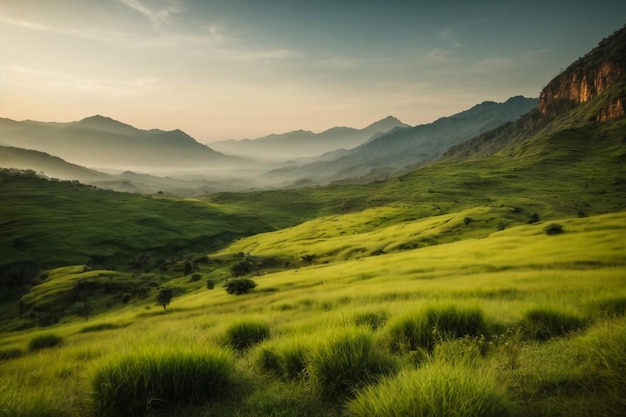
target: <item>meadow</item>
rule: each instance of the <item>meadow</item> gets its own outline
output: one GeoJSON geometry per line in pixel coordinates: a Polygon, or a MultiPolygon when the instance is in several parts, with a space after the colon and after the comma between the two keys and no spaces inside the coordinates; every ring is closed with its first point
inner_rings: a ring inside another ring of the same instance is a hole
{"type": "MultiPolygon", "coordinates": [[[[479,226],[465,238],[398,251],[400,235],[436,238],[491,218],[491,207],[449,215],[405,222],[355,234],[360,242],[338,239],[337,222],[348,231],[372,216],[367,213],[317,219],[285,231],[252,236],[208,256],[215,261],[238,255],[249,260],[287,256],[278,240],[280,236],[293,243],[293,254],[315,251],[317,256],[305,265],[281,270],[259,269],[253,277],[258,287],[240,297],[228,294],[219,285],[210,291],[203,280],[194,283],[184,276],[167,284],[181,290],[165,311],[147,299],[99,314],[88,321],[69,315],[59,324],[42,329],[7,333],[0,336],[0,416],[224,415],[243,416],[391,416],[414,415],[509,416],[623,415],[626,384],[626,260],[623,249],[626,242],[626,212],[556,219],[564,233],[549,236],[544,230],[548,223],[524,224],[487,233],[479,226]],[[328,236],[315,238],[311,248],[298,248],[298,236],[325,226],[328,236]],[[362,248],[347,256],[345,246],[362,248]],[[476,219],[467,225],[463,220],[468,216],[476,219]],[[370,254],[381,247],[384,253],[370,254]]],[[[200,271],[204,278],[214,276],[215,265],[207,264],[200,271]]]]}
{"type": "Polygon", "coordinates": [[[0,293],[0,416],[385,416],[626,416],[626,173],[623,119],[606,125],[570,125],[481,160],[443,161],[374,184],[206,195],[192,199],[115,193],[66,182],[50,182],[30,176],[1,175],[3,204],[0,267],[20,261],[35,277],[0,293]],[[257,283],[247,294],[231,295],[224,288],[236,276],[257,283]],[[164,303],[154,301],[163,289],[173,296],[164,303]]]}

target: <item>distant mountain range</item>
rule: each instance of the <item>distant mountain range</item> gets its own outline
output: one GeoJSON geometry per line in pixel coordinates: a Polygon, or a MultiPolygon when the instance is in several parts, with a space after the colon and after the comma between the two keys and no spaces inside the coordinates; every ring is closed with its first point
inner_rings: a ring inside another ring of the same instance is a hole
{"type": "Polygon", "coordinates": [[[486,101],[456,115],[441,118],[432,123],[410,127],[397,128],[385,134],[378,135],[365,143],[348,151],[325,155],[312,163],[288,166],[271,172],[265,176],[271,181],[278,182],[283,181],[280,185],[287,186],[291,183],[325,184],[331,182],[367,182],[386,178],[392,173],[416,167],[434,160],[450,147],[516,119],[538,106],[538,99],[516,96],[503,103],[486,101]]]}
{"type": "Polygon", "coordinates": [[[306,157],[311,157],[342,149],[351,149],[377,136],[391,131],[395,129],[409,126],[391,115],[362,129],[358,129],[347,127],[335,127],[319,133],[314,133],[310,131],[298,130],[281,134],[276,134],[254,139],[218,141],[210,144],[213,148],[221,152],[253,159],[258,159],[275,162],[306,157]]]}
{"type": "Polygon", "coordinates": [[[16,121],[8,119],[0,119],[0,140],[8,146],[41,151],[87,167],[126,170],[131,168],[153,172],[199,167],[208,169],[239,164],[243,162],[240,158],[224,155],[198,142],[181,130],[165,131],[156,129],[152,130],[142,130],[107,117],[97,115],[76,122],[64,123],[48,123],[32,121],[16,121]]]}

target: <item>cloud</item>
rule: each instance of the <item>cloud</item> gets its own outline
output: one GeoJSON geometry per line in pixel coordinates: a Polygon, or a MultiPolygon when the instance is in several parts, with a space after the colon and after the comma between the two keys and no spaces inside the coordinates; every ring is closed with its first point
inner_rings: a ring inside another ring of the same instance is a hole
{"type": "Polygon", "coordinates": [[[170,17],[172,15],[180,13],[183,11],[178,1],[172,0],[167,0],[163,7],[152,9],[141,3],[140,0],[120,0],[123,4],[147,17],[151,21],[153,25],[158,26],[169,23],[170,17]]]}
{"type": "Polygon", "coordinates": [[[448,28],[443,30],[439,31],[439,37],[446,41],[450,43],[456,48],[459,48],[463,45],[455,39],[452,35],[452,28],[448,28]]]}
{"type": "Polygon", "coordinates": [[[15,82],[20,80],[29,88],[35,85],[40,85],[43,89],[60,90],[66,92],[71,91],[83,93],[95,93],[99,95],[115,96],[115,97],[136,95],[141,94],[158,87],[159,78],[148,75],[139,77],[134,79],[112,79],[93,77],[86,77],[64,72],[56,72],[47,70],[37,69],[15,65],[12,65],[7,68],[15,82]]]}

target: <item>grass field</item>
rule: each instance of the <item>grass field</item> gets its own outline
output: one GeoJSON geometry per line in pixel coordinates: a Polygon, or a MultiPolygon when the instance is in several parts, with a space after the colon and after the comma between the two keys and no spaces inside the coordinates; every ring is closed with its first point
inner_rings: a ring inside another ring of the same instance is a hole
{"type": "MultiPolygon", "coordinates": [[[[41,332],[26,331],[4,334],[0,339],[0,416],[81,415],[113,415],[128,402],[128,392],[135,392],[133,381],[123,382],[115,376],[129,366],[136,378],[149,378],[152,392],[136,391],[133,415],[294,415],[317,416],[340,415],[404,415],[418,403],[425,408],[418,415],[443,415],[458,402],[468,408],[461,415],[617,415],[623,411],[626,363],[626,261],[623,250],[626,240],[626,212],[591,217],[559,219],[565,233],[551,237],[542,230],[546,223],[513,227],[477,237],[378,255],[359,256],[256,276],[257,287],[250,295],[230,296],[222,288],[206,289],[203,283],[186,283],[185,294],[173,298],[166,312],[149,300],[139,301],[86,321],[74,316],[41,332]],[[398,329],[422,320],[429,308],[455,318],[468,309],[480,312],[484,322],[479,333],[464,336],[462,330],[451,331],[449,319],[425,325],[434,346],[400,340],[405,348],[396,350],[398,329]],[[201,385],[214,372],[219,372],[219,396],[211,395],[213,388],[201,385]],[[534,310],[557,320],[556,326],[529,313],[534,310]],[[533,325],[548,329],[545,337],[537,338],[533,325]],[[241,349],[233,350],[232,335],[236,330],[241,349]],[[172,380],[168,373],[192,375],[188,379],[172,380]],[[563,327],[572,316],[576,319],[572,328],[563,327]],[[379,318],[376,326],[369,326],[372,315],[379,318]]],[[[282,249],[274,247],[273,233],[237,242],[230,250],[235,251],[255,240],[250,256],[279,256],[282,249]]],[[[367,232],[365,241],[397,242],[396,225],[367,232]]],[[[427,219],[407,223],[404,228],[427,233],[444,219],[427,219]]],[[[342,243],[331,237],[326,242],[327,253],[335,252],[342,243]]],[[[344,227],[354,225],[355,215],[346,215],[344,227]]]]}
{"type": "Polygon", "coordinates": [[[68,183],[2,173],[1,240],[4,291],[0,295],[0,416],[108,416],[123,413],[138,416],[446,416],[624,416],[626,408],[626,170],[623,134],[626,120],[604,125],[572,124],[481,161],[441,162],[379,183],[293,190],[209,195],[191,199],[113,193],[68,183]],[[236,274],[255,281],[256,287],[244,295],[229,295],[223,286],[236,274]],[[161,290],[172,290],[168,304],[154,302],[161,290]]]}

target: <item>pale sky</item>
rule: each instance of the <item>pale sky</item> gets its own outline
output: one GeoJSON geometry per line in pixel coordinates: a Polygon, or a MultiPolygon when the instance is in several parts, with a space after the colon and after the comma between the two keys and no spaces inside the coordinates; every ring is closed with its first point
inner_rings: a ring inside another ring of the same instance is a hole
{"type": "Polygon", "coordinates": [[[466,109],[485,100],[501,102],[514,95],[537,97],[542,87],[561,70],[626,23],[626,1],[605,0],[583,1],[424,1],[324,0],[0,0],[0,118],[68,122],[100,113],[143,129],[183,130],[201,142],[223,139],[251,138],[298,129],[321,131],[338,125],[361,128],[390,114],[412,125],[427,123],[466,109]]]}

